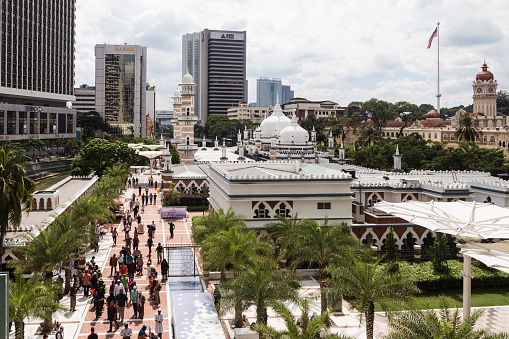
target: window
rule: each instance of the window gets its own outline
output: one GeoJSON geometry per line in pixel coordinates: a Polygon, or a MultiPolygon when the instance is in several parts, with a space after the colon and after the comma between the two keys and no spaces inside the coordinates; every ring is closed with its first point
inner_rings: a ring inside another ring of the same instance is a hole
{"type": "Polygon", "coordinates": [[[454,134],[451,134],[450,139],[450,141],[454,141],[455,139],[455,138],[454,134]]]}
{"type": "Polygon", "coordinates": [[[495,143],[496,141],[495,142],[495,138],[496,137],[492,136],[490,138],[490,143],[495,143]]]}
{"type": "Polygon", "coordinates": [[[317,205],[317,209],[321,210],[322,209],[331,209],[331,203],[329,202],[318,202],[317,205]]]}
{"type": "Polygon", "coordinates": [[[276,215],[280,215],[286,218],[289,218],[290,216],[290,209],[286,208],[287,207],[285,203],[281,203],[276,210],[276,215]]]}
{"type": "Polygon", "coordinates": [[[448,139],[448,135],[446,134],[444,134],[443,139],[445,141],[449,140],[448,139]]]}
{"type": "Polygon", "coordinates": [[[486,134],[483,138],[483,140],[486,144],[487,140],[488,140],[486,134]]]}
{"type": "Polygon", "coordinates": [[[261,202],[258,206],[258,208],[254,210],[255,213],[254,218],[261,218],[259,219],[269,218],[269,213],[268,209],[266,209],[264,204],[262,203],[261,202]]]}

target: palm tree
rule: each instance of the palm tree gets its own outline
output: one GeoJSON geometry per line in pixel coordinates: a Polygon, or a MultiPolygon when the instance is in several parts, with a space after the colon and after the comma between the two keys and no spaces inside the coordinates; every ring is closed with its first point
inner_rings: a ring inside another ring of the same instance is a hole
{"type": "Polygon", "coordinates": [[[289,218],[279,214],[275,215],[278,220],[277,222],[267,223],[266,228],[268,236],[276,246],[276,251],[278,251],[280,255],[281,259],[285,259],[285,255],[288,253],[288,249],[293,245],[294,237],[290,236],[299,228],[303,228],[305,223],[310,223],[314,222],[306,218],[302,219],[298,219],[298,212],[293,217],[289,218]]]}
{"type": "Polygon", "coordinates": [[[24,339],[24,320],[30,317],[46,318],[48,314],[63,309],[54,298],[54,294],[59,290],[58,286],[54,285],[51,279],[43,281],[40,274],[35,274],[28,279],[24,279],[21,270],[17,269],[14,274],[14,278],[9,285],[9,321],[14,322],[15,326],[15,339],[24,339]]]}
{"type": "MultiPolygon", "coordinates": [[[[209,236],[203,245],[204,259],[207,263],[205,269],[217,269],[221,271],[221,281],[225,282],[225,271],[230,270],[236,275],[240,274],[240,270],[246,265],[252,263],[258,259],[260,255],[270,253],[272,247],[269,243],[258,240],[256,232],[253,230],[248,231],[241,228],[236,227],[229,230],[224,230],[219,233],[209,236]]],[[[242,327],[242,302],[237,302],[235,306],[235,327],[242,327]]]]}
{"type": "Polygon", "coordinates": [[[0,253],[3,253],[3,243],[5,235],[9,226],[16,228],[19,226],[22,218],[22,211],[30,211],[32,200],[32,195],[35,185],[33,181],[26,176],[25,163],[23,157],[23,151],[19,148],[9,143],[5,143],[0,148],[0,253]]]}
{"type": "Polygon", "coordinates": [[[288,236],[294,244],[289,249],[289,256],[294,259],[293,265],[296,266],[301,264],[318,265],[319,272],[321,303],[321,313],[327,312],[327,288],[326,269],[331,262],[334,256],[341,255],[359,246],[358,242],[350,233],[350,229],[345,223],[329,225],[327,218],[322,227],[315,221],[307,222],[302,224],[301,227],[295,228],[288,236]]]}
{"type": "Polygon", "coordinates": [[[389,318],[389,325],[392,330],[385,338],[390,339],[416,339],[427,338],[454,339],[458,338],[481,339],[509,339],[509,334],[505,333],[492,335],[488,334],[486,330],[473,330],[478,318],[483,314],[483,310],[477,310],[467,317],[462,318],[459,313],[457,308],[452,312],[448,308],[444,298],[442,301],[442,309],[438,312],[432,309],[422,310],[413,310],[406,312],[394,312],[393,316],[389,318]]]}
{"type": "Polygon", "coordinates": [[[214,211],[207,216],[196,219],[196,225],[193,219],[193,236],[195,243],[202,244],[207,237],[212,234],[216,234],[223,230],[228,230],[234,227],[245,227],[245,219],[243,215],[238,215],[230,208],[226,213],[221,209],[214,211]]]}
{"type": "Polygon", "coordinates": [[[360,146],[370,147],[370,146],[375,144],[380,143],[384,140],[382,136],[382,130],[378,127],[374,125],[364,125],[361,129],[359,133],[358,142],[360,146]]]}
{"type": "Polygon", "coordinates": [[[297,293],[295,289],[299,286],[299,281],[295,274],[288,272],[281,272],[277,264],[274,259],[269,257],[264,260],[256,262],[244,267],[242,271],[232,280],[221,284],[221,288],[226,291],[221,299],[221,307],[224,311],[230,309],[240,302],[242,303],[242,308],[246,309],[252,306],[256,306],[257,323],[267,325],[267,308],[276,302],[289,300],[293,301],[297,301],[297,293]]]}
{"type": "Polygon", "coordinates": [[[473,116],[465,113],[459,117],[459,124],[457,130],[455,134],[458,140],[463,140],[466,142],[475,142],[483,134],[478,127],[476,118],[473,116]]]}
{"type": "Polygon", "coordinates": [[[286,325],[286,329],[279,331],[265,325],[256,323],[253,327],[254,330],[261,334],[266,338],[304,339],[326,338],[329,339],[351,339],[351,337],[337,335],[328,333],[328,334],[322,337],[320,335],[323,330],[327,330],[329,311],[310,319],[309,314],[309,300],[303,299],[298,302],[301,312],[300,321],[294,317],[292,313],[288,307],[281,303],[277,303],[271,306],[283,319],[286,325]]]}
{"type": "Polygon", "coordinates": [[[396,305],[405,303],[413,293],[417,293],[418,289],[408,277],[403,275],[398,272],[391,272],[390,268],[379,264],[379,261],[373,263],[371,251],[367,251],[361,259],[352,253],[348,255],[338,259],[337,265],[329,267],[331,288],[335,295],[340,295],[364,316],[366,320],[366,337],[369,339],[373,338],[374,315],[375,303],[378,303],[386,311],[391,309],[396,305]]]}

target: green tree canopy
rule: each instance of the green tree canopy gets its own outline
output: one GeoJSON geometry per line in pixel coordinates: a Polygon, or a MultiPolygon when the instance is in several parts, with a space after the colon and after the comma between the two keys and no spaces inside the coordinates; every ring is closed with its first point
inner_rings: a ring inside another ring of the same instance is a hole
{"type": "Polygon", "coordinates": [[[499,90],[497,94],[497,110],[503,114],[505,115],[509,115],[509,91],[505,90],[499,90]]]}
{"type": "Polygon", "coordinates": [[[87,138],[93,138],[96,130],[100,130],[104,132],[109,130],[109,126],[103,119],[98,112],[94,111],[88,112],[78,112],[77,114],[76,123],[77,127],[81,127],[84,139],[87,138]]]}
{"type": "Polygon", "coordinates": [[[101,177],[108,168],[115,164],[124,163],[128,165],[132,165],[136,164],[138,157],[134,149],[128,147],[126,143],[119,141],[111,142],[104,139],[92,139],[82,150],[79,156],[78,156],[72,161],[71,172],[74,175],[89,175],[94,172],[101,177]]]}

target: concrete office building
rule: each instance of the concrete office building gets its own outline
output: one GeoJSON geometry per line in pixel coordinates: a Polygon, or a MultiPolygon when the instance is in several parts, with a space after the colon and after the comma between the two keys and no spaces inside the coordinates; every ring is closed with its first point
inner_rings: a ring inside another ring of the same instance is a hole
{"type": "Polygon", "coordinates": [[[282,99],[282,83],[281,79],[276,78],[272,79],[265,77],[260,77],[257,81],[257,107],[272,107],[276,105],[276,103],[286,103],[281,101],[282,99]]]}
{"type": "Polygon", "coordinates": [[[197,95],[200,99],[200,112],[201,124],[205,124],[206,118],[210,115],[226,115],[228,108],[237,106],[240,101],[245,101],[247,93],[246,70],[246,31],[228,31],[210,30],[206,29],[201,32],[201,51],[200,78],[195,78],[198,84],[199,91],[197,95]]]}
{"type": "Polygon", "coordinates": [[[156,92],[156,86],[151,86],[148,82],[146,85],[146,103],[147,129],[146,136],[152,138],[155,134],[155,120],[156,112],[155,108],[156,92]]]}
{"type": "Polygon", "coordinates": [[[76,137],[76,110],[67,107],[67,102],[74,100],[74,46],[75,24],[75,0],[65,0],[54,2],[49,6],[46,1],[27,0],[23,1],[2,0],[0,23],[2,40],[0,44],[0,140],[19,140],[31,138],[46,139],[67,138],[76,137]]]}
{"type": "Polygon", "coordinates": [[[84,113],[92,111],[95,111],[95,86],[88,86],[87,84],[83,84],[78,87],[74,89],[75,99],[72,103],[72,107],[76,110],[77,113],[83,112],[84,113]]]}
{"type": "Polygon", "coordinates": [[[103,117],[105,121],[113,127],[110,133],[116,135],[132,134],[136,137],[146,137],[146,91],[147,47],[136,45],[115,45],[99,44],[95,46],[96,64],[95,76],[96,82],[96,111],[103,117]]]}
{"type": "Polygon", "coordinates": [[[291,87],[287,85],[283,85],[282,87],[282,91],[281,104],[285,104],[289,102],[290,100],[294,98],[294,92],[295,91],[291,90],[291,87]]]}
{"type": "MultiPolygon", "coordinates": [[[[201,75],[200,71],[201,57],[201,40],[202,32],[195,32],[193,33],[187,33],[182,36],[182,77],[188,73],[195,79],[196,87],[196,93],[200,93],[200,83],[201,75]]],[[[200,96],[196,95],[194,100],[195,106],[195,113],[199,120],[201,120],[201,105],[200,96]]]]}

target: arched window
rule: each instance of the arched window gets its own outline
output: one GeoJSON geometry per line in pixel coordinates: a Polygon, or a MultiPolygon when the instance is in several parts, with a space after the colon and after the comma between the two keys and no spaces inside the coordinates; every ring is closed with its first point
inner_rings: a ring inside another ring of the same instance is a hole
{"type": "Polygon", "coordinates": [[[444,133],[443,138],[444,141],[448,141],[448,136],[449,135],[445,134],[444,133]]]}
{"type": "Polygon", "coordinates": [[[488,142],[488,139],[486,135],[483,137],[483,142],[486,143],[488,142]]]}
{"type": "Polygon", "coordinates": [[[394,132],[391,132],[391,137],[394,137],[394,132]]]}
{"type": "Polygon", "coordinates": [[[287,209],[285,204],[283,203],[281,203],[275,211],[277,215],[280,215],[286,218],[289,218],[290,216],[290,209],[287,209]]]}
{"type": "Polygon", "coordinates": [[[39,210],[44,210],[44,199],[42,198],[40,198],[39,203],[39,210]]]}
{"type": "Polygon", "coordinates": [[[437,133],[434,134],[434,139],[437,139],[437,133]]]}
{"type": "Polygon", "coordinates": [[[47,209],[52,209],[52,203],[51,198],[48,198],[47,201],[47,209]]]}
{"type": "Polygon", "coordinates": [[[425,138],[425,133],[422,133],[422,137],[425,138]]]}
{"type": "Polygon", "coordinates": [[[490,139],[490,143],[495,143],[496,141],[494,136],[491,136],[490,139]]]}
{"type": "Polygon", "coordinates": [[[186,145],[190,145],[190,137],[186,137],[186,145]]]}
{"type": "Polygon", "coordinates": [[[450,141],[454,141],[455,139],[455,135],[453,134],[451,134],[450,139],[450,141]]]}
{"type": "Polygon", "coordinates": [[[258,208],[254,210],[255,216],[252,218],[263,219],[269,218],[269,211],[262,202],[258,206],[258,208]]]}
{"type": "Polygon", "coordinates": [[[191,109],[187,108],[187,116],[190,116],[190,110],[191,109]]]}
{"type": "Polygon", "coordinates": [[[403,240],[403,244],[401,247],[402,250],[412,250],[414,249],[414,245],[416,241],[413,234],[410,232],[408,232],[406,237],[403,240]]]}
{"type": "Polygon", "coordinates": [[[378,198],[377,194],[373,194],[370,198],[369,200],[368,198],[368,207],[372,207],[374,204],[381,201],[379,197],[378,198]]]}
{"type": "Polygon", "coordinates": [[[431,139],[431,133],[428,133],[428,139],[431,139]]]}

